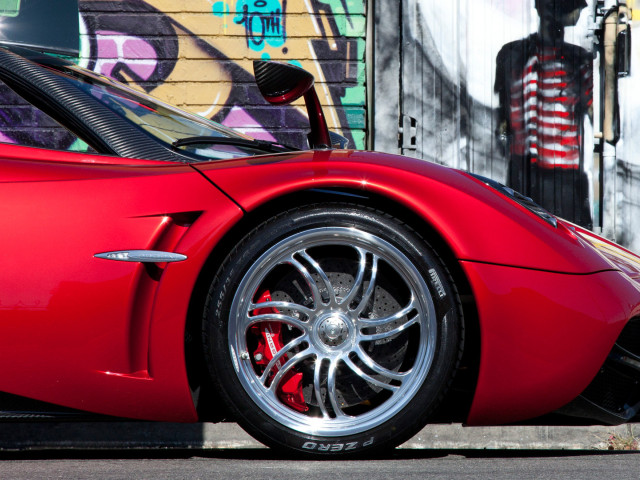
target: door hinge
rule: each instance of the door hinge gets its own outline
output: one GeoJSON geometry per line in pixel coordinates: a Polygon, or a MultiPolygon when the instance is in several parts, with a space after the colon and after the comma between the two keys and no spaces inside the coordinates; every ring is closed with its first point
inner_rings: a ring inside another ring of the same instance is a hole
{"type": "Polygon", "coordinates": [[[398,130],[399,147],[403,150],[417,150],[417,120],[410,116],[401,114],[398,130]]]}

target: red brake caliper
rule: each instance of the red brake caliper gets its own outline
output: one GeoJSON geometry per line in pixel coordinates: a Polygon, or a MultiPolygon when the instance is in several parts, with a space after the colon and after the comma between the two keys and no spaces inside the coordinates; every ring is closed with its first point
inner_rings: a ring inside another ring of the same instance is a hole
{"type": "MultiPolygon", "coordinates": [[[[258,345],[253,354],[256,364],[265,367],[284,346],[282,338],[282,324],[278,322],[261,322],[251,327],[251,332],[258,337],[258,345]]],[[[277,395],[285,404],[298,411],[303,412],[308,411],[308,407],[305,402],[302,389],[302,373],[296,372],[292,369],[284,375],[277,390],[277,395]]],[[[270,376],[272,379],[278,371],[287,360],[287,355],[284,355],[275,365],[271,371],[270,376]]],[[[254,315],[274,313],[279,313],[277,309],[273,308],[264,308],[253,311],[254,315]]],[[[271,301],[270,291],[266,290],[260,297],[257,303],[267,302],[271,301]]]]}

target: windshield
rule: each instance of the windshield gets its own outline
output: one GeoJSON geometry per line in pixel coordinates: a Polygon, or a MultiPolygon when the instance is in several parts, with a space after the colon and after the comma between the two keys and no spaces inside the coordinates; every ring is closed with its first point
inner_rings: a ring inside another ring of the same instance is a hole
{"type": "Polygon", "coordinates": [[[203,160],[232,158],[249,155],[264,154],[264,150],[256,149],[249,144],[253,139],[205,118],[187,112],[131,88],[123,84],[73,65],[56,65],[54,70],[76,86],[96,99],[113,111],[170,148],[178,148],[181,152],[203,160]],[[183,145],[180,141],[195,137],[208,137],[209,141],[201,143],[187,143],[183,145]],[[233,142],[214,143],[217,137],[224,139],[238,139],[237,145],[233,142]]]}

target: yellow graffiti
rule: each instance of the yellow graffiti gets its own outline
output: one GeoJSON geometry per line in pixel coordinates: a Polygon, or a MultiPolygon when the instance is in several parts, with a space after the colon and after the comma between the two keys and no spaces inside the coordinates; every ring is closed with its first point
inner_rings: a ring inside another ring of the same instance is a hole
{"type": "MultiPolygon", "coordinates": [[[[192,111],[210,117],[225,106],[231,87],[232,78],[224,62],[216,62],[197,44],[194,37],[207,43],[229,60],[252,75],[252,60],[267,58],[280,61],[291,61],[314,74],[318,91],[330,128],[338,131],[342,128],[326,82],[322,68],[311,43],[312,39],[325,38],[322,32],[330,32],[328,25],[318,26],[309,2],[293,1],[287,2],[286,23],[286,41],[283,46],[274,47],[265,41],[260,51],[250,49],[244,39],[246,31],[245,26],[235,21],[240,14],[230,2],[223,2],[226,6],[218,16],[212,13],[213,1],[193,1],[181,3],[179,10],[168,0],[146,0],[148,4],[163,12],[175,22],[180,51],[174,70],[164,83],[153,90],[154,95],[166,101],[179,104],[192,111]]],[[[302,112],[303,101],[299,100],[295,105],[302,112]]],[[[336,48],[336,43],[328,38],[330,47],[336,48]]]]}

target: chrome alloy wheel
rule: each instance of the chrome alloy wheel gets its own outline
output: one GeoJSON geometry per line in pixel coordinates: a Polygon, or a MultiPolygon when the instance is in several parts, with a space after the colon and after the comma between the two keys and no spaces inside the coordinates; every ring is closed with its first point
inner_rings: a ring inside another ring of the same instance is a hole
{"type": "Polygon", "coordinates": [[[339,227],[323,227],[304,230],[275,243],[254,262],[243,276],[233,298],[228,326],[229,348],[234,368],[242,386],[254,403],[271,418],[283,426],[307,434],[335,437],[360,433],[383,424],[409,404],[426,379],[434,357],[437,334],[435,308],[426,282],[409,258],[395,246],[380,237],[357,228],[339,227]],[[258,347],[260,328],[271,355],[266,361],[258,347]],[[284,383],[292,383],[296,401],[287,400],[282,391],[284,383]],[[296,374],[297,381],[287,382],[296,374]]]}

